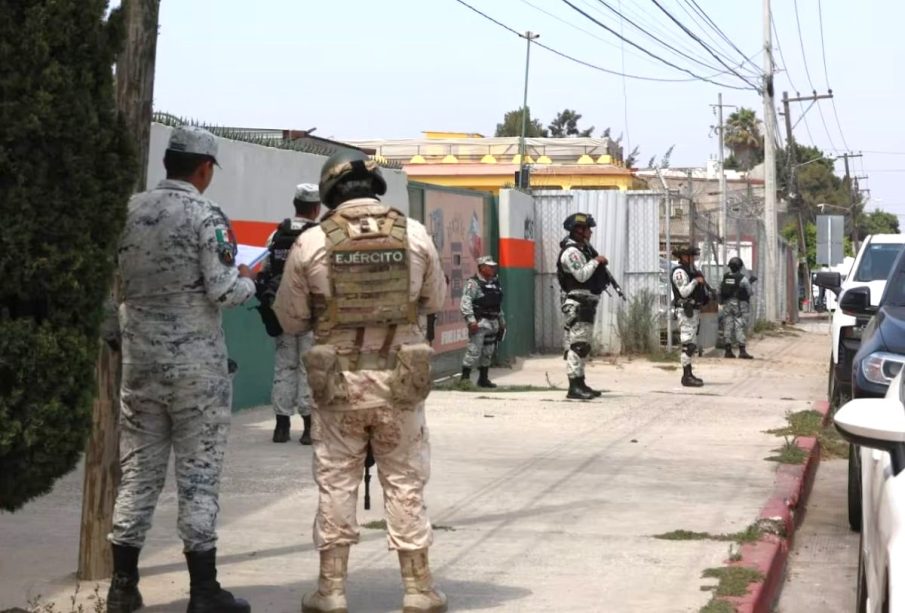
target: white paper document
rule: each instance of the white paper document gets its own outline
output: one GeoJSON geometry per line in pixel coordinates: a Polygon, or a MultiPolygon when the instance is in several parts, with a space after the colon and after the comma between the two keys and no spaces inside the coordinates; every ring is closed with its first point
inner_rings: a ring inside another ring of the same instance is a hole
{"type": "Polygon", "coordinates": [[[268,249],[265,247],[261,247],[242,244],[238,244],[237,247],[238,248],[235,260],[237,266],[244,264],[253,268],[262,262],[268,256],[268,249]]]}

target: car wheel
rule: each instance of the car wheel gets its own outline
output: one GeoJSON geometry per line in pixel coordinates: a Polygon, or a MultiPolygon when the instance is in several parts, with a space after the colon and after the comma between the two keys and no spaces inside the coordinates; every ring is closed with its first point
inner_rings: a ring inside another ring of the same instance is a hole
{"type": "Polygon", "coordinates": [[[863,533],[859,541],[858,574],[858,579],[856,597],[856,613],[866,613],[868,597],[867,590],[866,571],[863,550],[863,533]]]}
{"type": "Polygon", "coordinates": [[[861,469],[860,448],[854,445],[850,444],[849,448],[848,471],[848,491],[847,495],[848,509],[848,520],[852,531],[861,532],[862,514],[862,498],[861,469]]]}

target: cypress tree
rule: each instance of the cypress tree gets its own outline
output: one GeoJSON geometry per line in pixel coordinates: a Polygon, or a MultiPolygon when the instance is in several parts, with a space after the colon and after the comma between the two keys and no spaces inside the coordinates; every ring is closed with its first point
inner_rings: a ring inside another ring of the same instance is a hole
{"type": "Polygon", "coordinates": [[[0,0],[0,171],[0,509],[14,511],[33,498],[49,491],[57,479],[73,469],[82,453],[91,423],[91,405],[95,387],[94,371],[103,301],[108,294],[115,252],[135,174],[135,151],[114,104],[113,66],[125,32],[118,10],[107,16],[107,0],[0,0]]]}

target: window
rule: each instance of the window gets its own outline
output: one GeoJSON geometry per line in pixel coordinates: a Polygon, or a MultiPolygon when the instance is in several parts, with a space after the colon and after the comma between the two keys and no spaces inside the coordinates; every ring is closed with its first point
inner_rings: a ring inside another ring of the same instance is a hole
{"type": "Polygon", "coordinates": [[[867,282],[881,280],[886,280],[891,270],[893,263],[904,245],[900,244],[877,244],[875,243],[868,246],[864,252],[854,277],[854,281],[867,282]]]}

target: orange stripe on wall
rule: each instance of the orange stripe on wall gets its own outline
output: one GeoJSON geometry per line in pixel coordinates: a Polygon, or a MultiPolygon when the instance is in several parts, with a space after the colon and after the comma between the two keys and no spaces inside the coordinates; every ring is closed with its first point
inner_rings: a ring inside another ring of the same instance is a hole
{"type": "Polygon", "coordinates": [[[535,268],[535,244],[533,240],[506,238],[500,238],[499,243],[499,252],[500,266],[507,268],[535,268]]]}
{"type": "Polygon", "coordinates": [[[272,232],[276,229],[277,224],[273,222],[250,221],[240,220],[231,220],[232,228],[239,243],[254,246],[266,246],[267,240],[272,232]]]}

